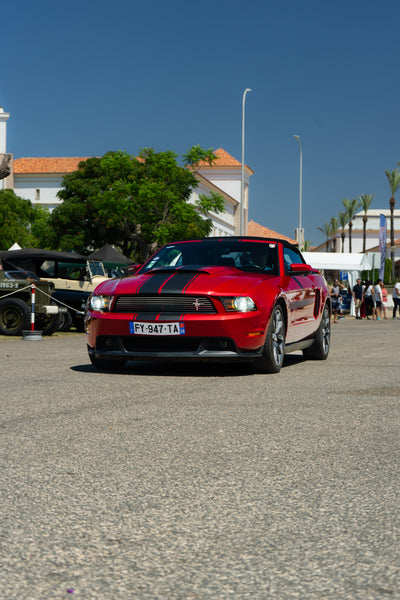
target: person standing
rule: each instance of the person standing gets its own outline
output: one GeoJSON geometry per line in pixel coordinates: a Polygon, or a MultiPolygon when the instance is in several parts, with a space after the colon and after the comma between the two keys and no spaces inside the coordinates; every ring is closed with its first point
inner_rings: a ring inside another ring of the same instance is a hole
{"type": "Polygon", "coordinates": [[[363,289],[360,278],[357,278],[356,284],[354,285],[352,290],[355,307],[355,318],[357,319],[361,319],[361,314],[360,310],[363,297],[363,289]]]}
{"type": "Polygon", "coordinates": [[[393,295],[393,319],[397,319],[396,314],[397,308],[399,308],[399,315],[400,313],[400,282],[397,282],[394,287],[392,297],[393,295]]]}
{"type": "Polygon", "coordinates": [[[371,281],[367,279],[364,294],[364,299],[366,307],[366,316],[369,321],[372,314],[372,318],[375,319],[375,312],[374,291],[374,287],[371,281]]]}
{"type": "Polygon", "coordinates": [[[333,319],[334,317],[333,323],[338,323],[338,313],[340,306],[340,301],[341,299],[340,294],[340,290],[346,287],[340,283],[338,279],[335,279],[333,284],[330,289],[330,293],[332,306],[333,319]]]}
{"type": "Polygon", "coordinates": [[[387,305],[388,297],[384,282],[381,286],[382,296],[382,308],[384,319],[388,319],[387,314],[387,305]]]}
{"type": "Polygon", "coordinates": [[[383,301],[381,285],[382,287],[383,283],[381,279],[378,279],[374,289],[374,297],[375,301],[376,319],[380,320],[382,316],[382,305],[383,301]]]}

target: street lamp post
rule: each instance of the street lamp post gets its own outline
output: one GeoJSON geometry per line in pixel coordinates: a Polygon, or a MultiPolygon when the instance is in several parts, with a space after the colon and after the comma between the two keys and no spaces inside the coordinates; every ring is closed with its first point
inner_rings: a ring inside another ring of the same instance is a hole
{"type": "Polygon", "coordinates": [[[304,240],[304,231],[302,228],[302,147],[299,135],[294,135],[294,138],[298,141],[300,153],[300,161],[299,196],[299,226],[297,234],[297,239],[300,249],[302,248],[304,240]]]}
{"type": "Polygon", "coordinates": [[[249,93],[252,89],[246,88],[243,94],[242,105],[242,145],[241,168],[241,189],[240,200],[241,204],[240,209],[240,236],[244,236],[244,148],[245,126],[245,102],[247,91],[249,93]]]}

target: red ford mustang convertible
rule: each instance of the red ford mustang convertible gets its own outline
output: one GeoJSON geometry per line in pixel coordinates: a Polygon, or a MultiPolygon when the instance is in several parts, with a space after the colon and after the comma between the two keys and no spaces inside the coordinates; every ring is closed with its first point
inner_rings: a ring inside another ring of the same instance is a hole
{"type": "Polygon", "coordinates": [[[179,242],[166,244],[130,277],[108,280],[100,284],[90,297],[86,315],[86,324],[89,358],[97,369],[121,368],[128,360],[193,360],[215,359],[251,361],[258,371],[268,373],[280,372],[285,353],[301,349],[306,358],[321,360],[327,359],[330,343],[330,298],[325,279],[305,263],[297,247],[281,240],[250,237],[222,237],[179,242]]]}

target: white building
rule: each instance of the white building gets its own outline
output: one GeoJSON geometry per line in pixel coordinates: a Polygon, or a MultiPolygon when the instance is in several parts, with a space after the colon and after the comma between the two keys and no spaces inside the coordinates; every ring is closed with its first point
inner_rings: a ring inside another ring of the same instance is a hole
{"type": "MultiPolygon", "coordinates": [[[[76,170],[80,162],[85,160],[89,157],[28,157],[12,159],[12,171],[9,177],[0,182],[0,189],[5,188],[13,189],[17,195],[45,208],[52,210],[62,202],[57,195],[62,186],[63,176],[76,170]]],[[[225,212],[218,214],[210,214],[213,224],[212,235],[219,236],[240,235],[241,163],[221,148],[215,151],[217,158],[211,167],[207,162],[201,162],[196,169],[195,175],[199,183],[198,188],[193,191],[190,201],[195,202],[199,195],[214,192],[219,194],[225,199],[225,212]]],[[[244,171],[244,230],[247,231],[249,192],[249,179],[254,172],[246,165],[244,171]]],[[[6,153],[6,123],[10,115],[0,107],[0,153],[6,153]]]]}
{"type": "MultiPolygon", "coordinates": [[[[367,212],[366,235],[366,253],[371,252],[377,252],[379,248],[380,220],[380,215],[383,214],[386,219],[387,232],[386,239],[386,257],[390,259],[391,255],[390,207],[382,209],[369,209],[367,212]]],[[[363,222],[364,212],[362,209],[354,216],[352,230],[351,239],[352,253],[358,253],[363,252],[363,222]]],[[[331,236],[329,242],[329,251],[343,252],[347,253],[350,251],[349,240],[349,227],[344,228],[344,248],[342,242],[342,229],[337,231],[335,236],[331,236]]],[[[395,260],[397,262],[400,258],[400,208],[394,208],[394,215],[395,260]]],[[[326,251],[327,241],[312,249],[317,252],[326,251]]]]}

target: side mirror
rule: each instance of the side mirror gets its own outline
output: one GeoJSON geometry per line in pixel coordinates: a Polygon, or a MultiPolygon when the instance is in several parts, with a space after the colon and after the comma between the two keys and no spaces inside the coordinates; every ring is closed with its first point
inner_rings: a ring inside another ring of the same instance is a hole
{"type": "Polygon", "coordinates": [[[303,263],[294,263],[290,265],[290,271],[292,272],[299,273],[303,272],[304,273],[309,273],[313,271],[313,269],[311,265],[303,263]]]}
{"type": "Polygon", "coordinates": [[[131,276],[135,274],[139,269],[142,265],[143,264],[131,264],[133,265],[128,265],[127,270],[128,277],[129,276],[131,276]]]}

